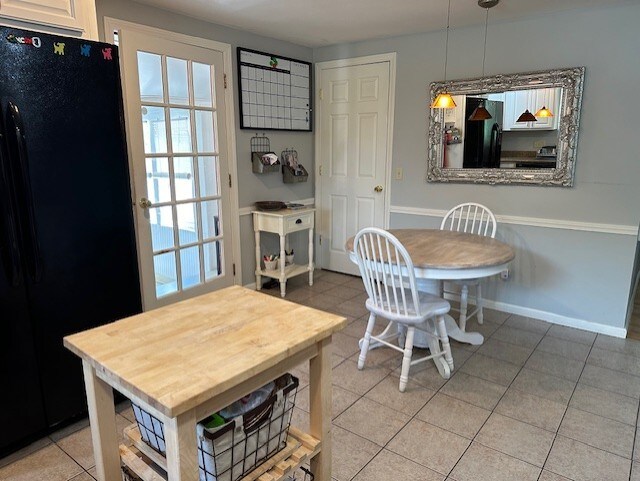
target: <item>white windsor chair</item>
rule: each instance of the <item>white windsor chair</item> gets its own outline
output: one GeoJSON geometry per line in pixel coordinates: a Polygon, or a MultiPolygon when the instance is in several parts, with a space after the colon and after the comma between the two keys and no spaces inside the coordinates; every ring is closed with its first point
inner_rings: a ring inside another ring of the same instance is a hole
{"type": "MultiPolygon", "coordinates": [[[[440,229],[468,233],[495,238],[497,226],[496,220],[494,215],[486,206],[476,203],[461,203],[454,207],[444,216],[440,229]]],[[[459,326],[462,331],[465,331],[467,320],[477,314],[478,324],[483,324],[483,306],[482,291],[480,279],[463,279],[465,280],[449,281],[461,286],[460,298],[459,321],[459,326]],[[475,286],[475,309],[470,313],[468,313],[468,291],[469,286],[475,286]]],[[[452,310],[458,310],[453,307],[452,310]]]]}
{"type": "Polygon", "coordinates": [[[404,392],[407,384],[410,367],[418,363],[433,359],[443,378],[448,379],[454,367],[449,340],[446,330],[444,316],[450,309],[449,303],[440,297],[417,290],[413,263],[407,251],[397,238],[385,230],[371,227],[363,229],[355,236],[353,248],[368,297],[366,304],[370,314],[358,361],[358,369],[363,369],[367,354],[373,340],[378,345],[384,345],[403,353],[403,359],[399,385],[399,391],[404,392]],[[412,360],[414,334],[415,328],[425,332],[430,338],[430,355],[416,360],[412,360]],[[389,333],[391,325],[395,323],[407,326],[406,339],[403,348],[387,342],[398,337],[398,333],[389,333]],[[386,329],[379,336],[372,335],[378,315],[390,321],[386,329]]]}

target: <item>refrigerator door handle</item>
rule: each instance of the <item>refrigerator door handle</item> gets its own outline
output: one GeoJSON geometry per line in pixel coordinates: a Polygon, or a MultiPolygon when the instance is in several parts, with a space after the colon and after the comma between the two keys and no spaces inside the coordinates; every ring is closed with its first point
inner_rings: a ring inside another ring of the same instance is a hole
{"type": "Polygon", "coordinates": [[[0,182],[5,191],[2,195],[1,202],[6,207],[3,214],[6,219],[6,223],[5,227],[8,237],[9,267],[9,282],[12,287],[19,287],[21,279],[21,262],[14,203],[9,188],[9,175],[7,153],[4,148],[6,145],[6,136],[0,119],[0,182]]]}
{"type": "Polygon", "coordinates": [[[25,228],[27,239],[31,252],[27,259],[27,262],[33,282],[39,282],[42,277],[42,265],[36,231],[32,192],[29,175],[28,157],[27,153],[25,133],[19,108],[15,103],[9,101],[8,105],[9,115],[12,121],[17,143],[16,148],[18,155],[18,167],[21,185],[25,196],[24,203],[24,209],[27,218],[25,228]]]}

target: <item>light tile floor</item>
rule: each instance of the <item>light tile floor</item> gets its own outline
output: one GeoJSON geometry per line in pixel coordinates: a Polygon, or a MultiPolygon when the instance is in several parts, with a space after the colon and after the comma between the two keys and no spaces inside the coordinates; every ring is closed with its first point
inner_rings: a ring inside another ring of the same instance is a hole
{"type": "MultiPolygon", "coordinates": [[[[368,314],[364,306],[365,296],[360,279],[321,270],[310,288],[302,276],[289,281],[287,300],[341,314],[350,320],[346,329],[334,337],[333,374],[333,478],[337,481],[381,481],[401,479],[421,481],[640,481],[640,429],[637,424],[640,395],[640,342],[604,336],[486,309],[483,326],[471,319],[468,329],[482,332],[487,341],[480,348],[453,342],[453,352],[456,368],[449,382],[442,379],[431,361],[412,367],[407,392],[398,392],[400,353],[382,347],[369,353],[364,371],[357,371],[358,339],[363,335],[368,314]]],[[[89,481],[96,477],[88,424],[84,421],[58,432],[5,459],[0,459],[0,481],[89,481]]],[[[308,430],[308,368],[302,365],[294,371],[301,381],[293,423],[308,430]]],[[[131,408],[123,404],[117,418],[119,430],[133,421],[131,408]]],[[[279,288],[264,290],[265,294],[279,296],[279,288]]]]}

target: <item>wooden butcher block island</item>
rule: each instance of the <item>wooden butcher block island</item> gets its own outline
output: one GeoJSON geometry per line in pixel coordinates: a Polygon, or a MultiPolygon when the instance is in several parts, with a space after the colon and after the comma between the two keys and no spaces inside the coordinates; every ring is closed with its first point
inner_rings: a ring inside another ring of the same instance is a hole
{"type": "Polygon", "coordinates": [[[163,479],[138,456],[138,449],[166,470],[169,481],[197,481],[198,477],[196,423],[308,360],[310,364],[310,433],[303,433],[292,427],[286,448],[242,479],[274,480],[283,478],[298,466],[309,461],[316,481],[331,481],[331,336],[346,325],[347,319],[240,287],[234,286],[66,337],[63,344],[82,359],[98,478],[102,481],[121,480],[121,461],[146,481],[163,479]],[[116,431],[112,389],[116,389],[163,423],[166,448],[166,459],[141,442],[136,426],[128,427],[125,433],[135,447],[118,446],[116,431]]]}

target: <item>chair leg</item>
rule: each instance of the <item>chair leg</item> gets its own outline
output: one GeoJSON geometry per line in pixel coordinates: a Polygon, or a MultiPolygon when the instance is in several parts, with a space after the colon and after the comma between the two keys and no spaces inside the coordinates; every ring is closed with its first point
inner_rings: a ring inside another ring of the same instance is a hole
{"type": "Polygon", "coordinates": [[[445,359],[452,372],[454,370],[454,366],[450,343],[448,335],[446,329],[445,320],[444,316],[439,316],[436,318],[438,335],[442,344],[442,351],[443,349],[445,359]]]}
{"type": "Polygon", "coordinates": [[[467,284],[463,284],[461,289],[460,308],[459,326],[461,331],[465,332],[466,330],[467,313],[468,301],[468,288],[467,284]]]}
{"type": "Polygon", "coordinates": [[[360,354],[358,360],[358,369],[361,370],[363,369],[370,343],[371,339],[371,335],[375,326],[375,321],[376,317],[372,312],[369,317],[367,328],[364,337],[361,348],[360,354]]]}
{"type": "Polygon", "coordinates": [[[481,285],[479,282],[476,287],[476,300],[477,316],[477,320],[480,325],[484,324],[483,323],[483,305],[482,290],[481,285]]]}
{"type": "Polygon", "coordinates": [[[402,366],[400,378],[399,387],[400,392],[405,392],[411,363],[414,336],[415,328],[412,326],[407,329],[405,345],[404,346],[404,350],[402,366]]]}

